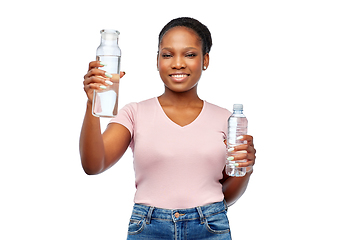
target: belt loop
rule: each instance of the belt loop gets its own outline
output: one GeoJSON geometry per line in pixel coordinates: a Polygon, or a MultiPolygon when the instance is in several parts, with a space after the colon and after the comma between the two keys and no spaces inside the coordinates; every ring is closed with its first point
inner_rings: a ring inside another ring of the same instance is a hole
{"type": "Polygon", "coordinates": [[[148,212],[148,214],[146,218],[146,224],[150,224],[151,216],[153,211],[155,207],[151,206],[148,212]]]}
{"type": "Polygon", "coordinates": [[[225,198],[223,201],[225,208],[226,211],[228,211],[228,206],[225,200],[225,198]]]}
{"type": "Polygon", "coordinates": [[[196,208],[199,214],[200,218],[201,225],[202,224],[205,222],[205,218],[203,214],[200,206],[196,207],[196,208]]]}

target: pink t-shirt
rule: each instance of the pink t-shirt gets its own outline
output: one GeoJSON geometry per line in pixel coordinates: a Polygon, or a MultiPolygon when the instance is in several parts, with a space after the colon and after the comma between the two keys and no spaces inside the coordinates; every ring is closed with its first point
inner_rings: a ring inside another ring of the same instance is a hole
{"type": "Polygon", "coordinates": [[[134,162],[136,192],[134,202],[140,204],[170,209],[190,208],[209,204],[223,200],[222,186],[219,182],[222,177],[222,173],[225,163],[226,145],[222,142],[226,139],[227,125],[227,119],[232,113],[225,109],[204,101],[203,109],[197,118],[188,125],[181,127],[168,118],[156,97],[137,103],[130,103],[120,110],[118,114],[111,122],[122,124],[130,131],[132,138],[130,145],[133,152],[134,162]]]}

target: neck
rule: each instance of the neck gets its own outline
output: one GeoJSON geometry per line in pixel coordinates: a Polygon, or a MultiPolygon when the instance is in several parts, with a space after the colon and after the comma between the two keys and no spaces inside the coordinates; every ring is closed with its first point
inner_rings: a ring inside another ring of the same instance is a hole
{"type": "Polygon", "coordinates": [[[180,107],[184,107],[192,105],[202,104],[203,102],[199,97],[197,93],[197,86],[194,87],[194,88],[186,92],[176,92],[172,91],[166,87],[165,88],[165,92],[158,98],[162,106],[163,105],[170,105],[180,107]]]}

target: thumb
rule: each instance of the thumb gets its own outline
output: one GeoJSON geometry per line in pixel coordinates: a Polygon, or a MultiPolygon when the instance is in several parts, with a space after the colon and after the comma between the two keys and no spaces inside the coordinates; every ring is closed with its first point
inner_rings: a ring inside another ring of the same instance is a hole
{"type": "Polygon", "coordinates": [[[122,78],[126,73],[122,71],[120,73],[120,78],[122,78]]]}

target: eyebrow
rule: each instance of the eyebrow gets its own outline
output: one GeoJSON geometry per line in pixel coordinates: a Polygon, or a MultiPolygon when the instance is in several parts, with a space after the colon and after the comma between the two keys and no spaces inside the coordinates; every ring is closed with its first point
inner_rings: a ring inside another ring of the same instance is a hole
{"type": "MultiPolygon", "coordinates": [[[[192,47],[187,47],[182,50],[198,50],[198,48],[192,47]]],[[[161,49],[162,50],[166,50],[170,51],[174,49],[170,47],[166,47],[161,49]]]]}

